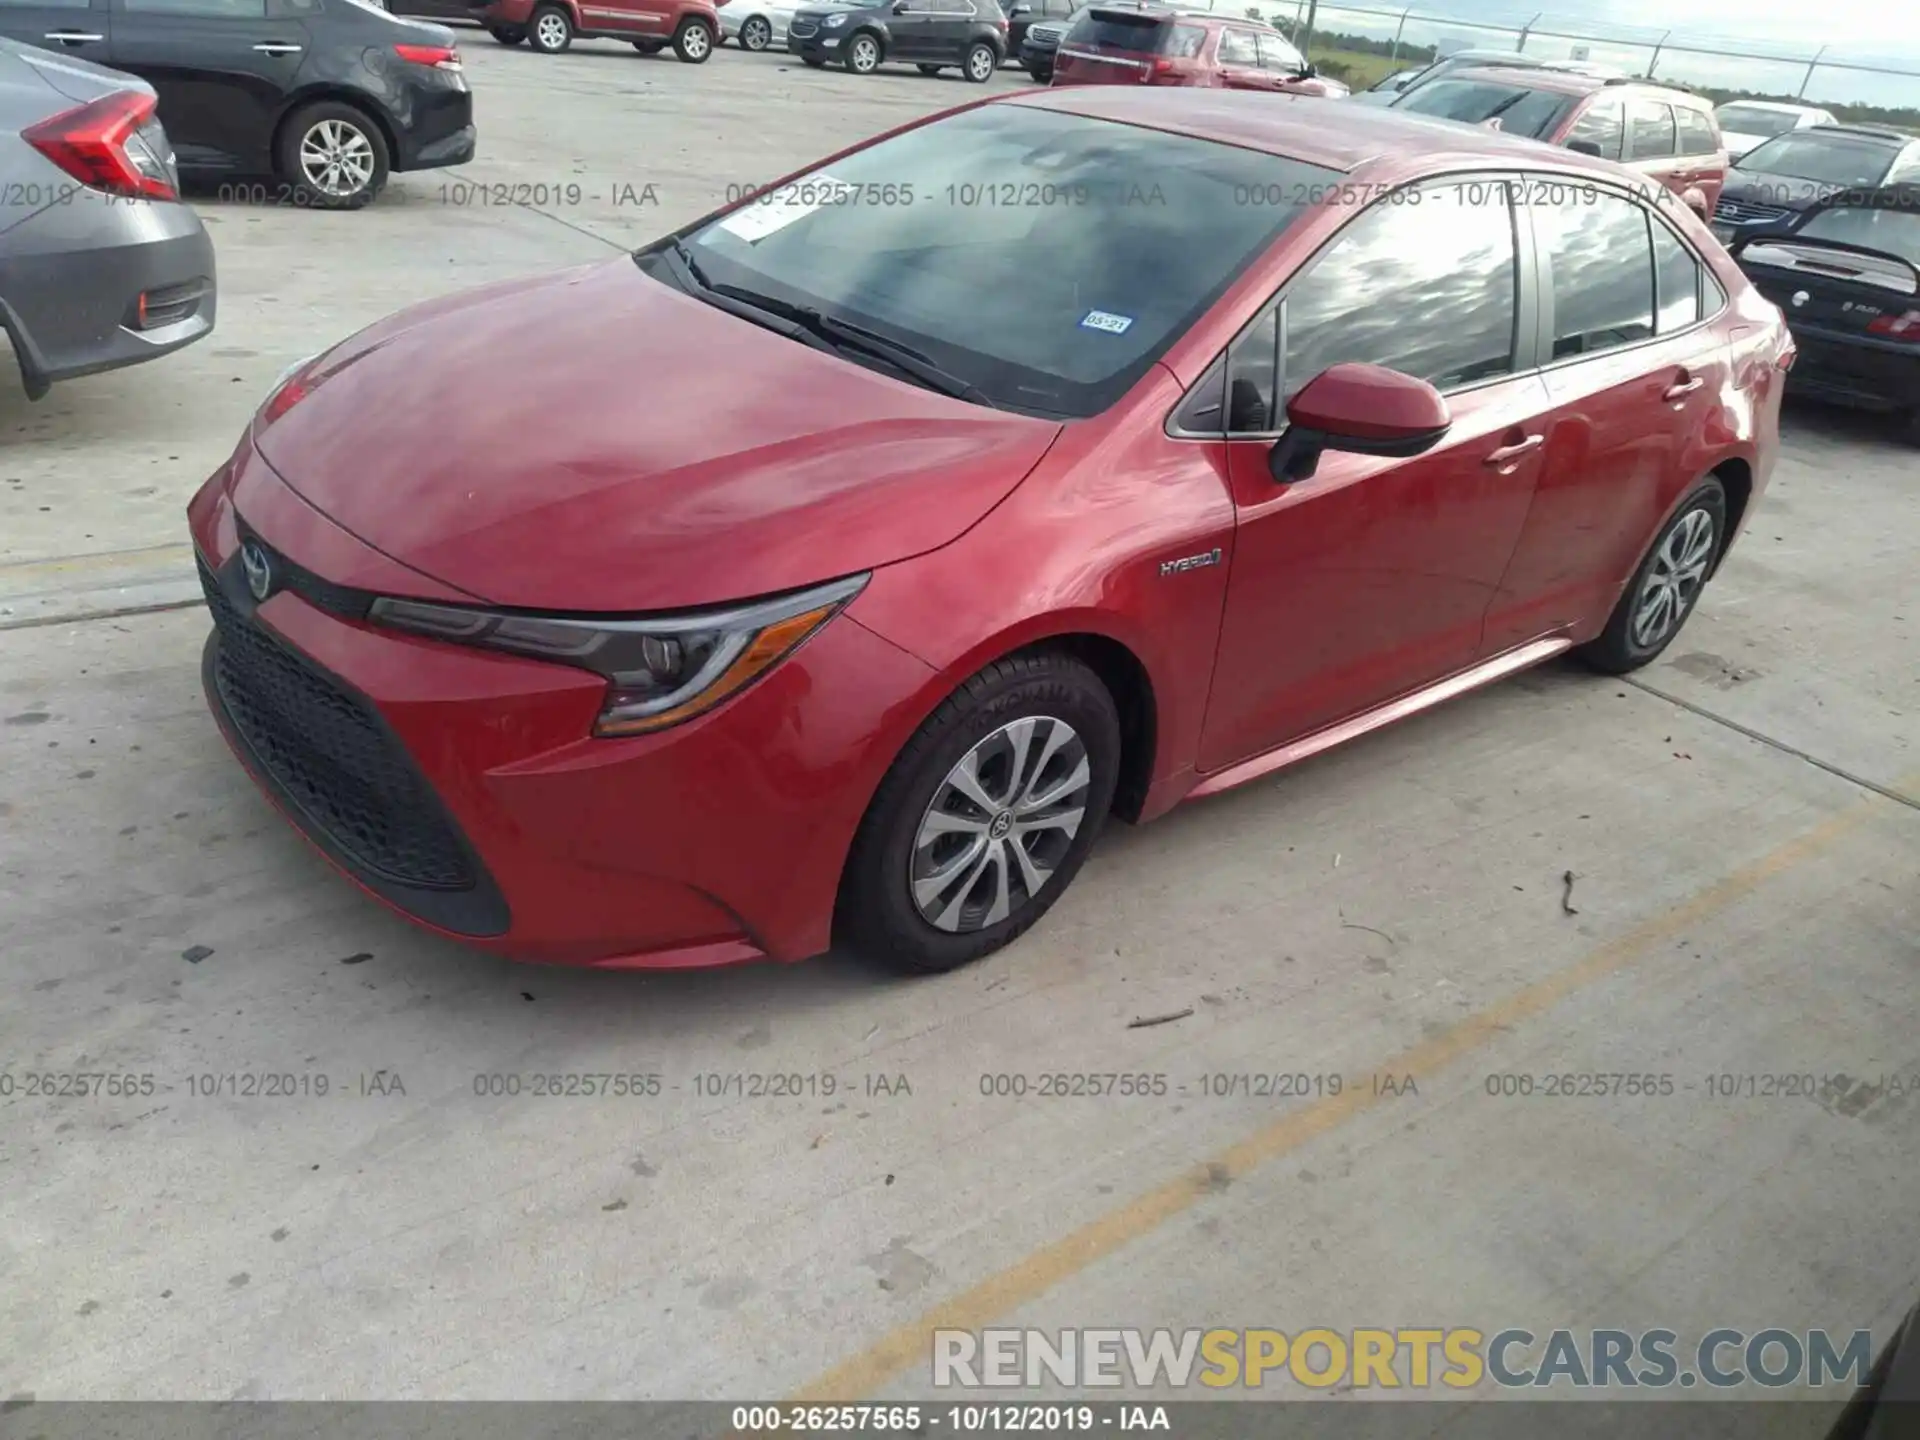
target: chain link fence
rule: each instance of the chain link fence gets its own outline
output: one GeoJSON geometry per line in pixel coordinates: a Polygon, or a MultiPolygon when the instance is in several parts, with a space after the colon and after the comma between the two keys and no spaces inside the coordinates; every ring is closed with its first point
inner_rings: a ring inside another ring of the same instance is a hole
{"type": "Polygon", "coordinates": [[[1465,20],[1423,8],[1319,3],[1315,0],[1249,0],[1250,8],[1285,31],[1328,73],[1361,90],[1388,75],[1463,49],[1509,49],[1543,57],[1583,60],[1710,94],[1718,103],[1733,98],[1800,100],[1831,109],[1843,120],[1885,123],[1920,131],[1920,53],[1906,59],[1857,55],[1830,44],[1804,50],[1690,32],[1681,26],[1666,31],[1600,24],[1539,13],[1524,21],[1465,20]]]}

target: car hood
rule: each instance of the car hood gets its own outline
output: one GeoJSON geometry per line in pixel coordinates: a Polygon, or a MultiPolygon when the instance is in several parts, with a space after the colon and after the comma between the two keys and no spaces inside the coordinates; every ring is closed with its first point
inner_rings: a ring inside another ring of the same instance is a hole
{"type": "Polygon", "coordinates": [[[390,557],[490,603],[546,610],[617,612],[690,607],[763,595],[891,563],[945,545],[972,525],[1026,477],[1059,433],[1060,424],[967,404],[818,351],[723,312],[649,277],[628,258],[468,292],[395,315],[328,352],[302,377],[308,393],[254,435],[260,453],[289,486],[331,519],[390,557]]]}

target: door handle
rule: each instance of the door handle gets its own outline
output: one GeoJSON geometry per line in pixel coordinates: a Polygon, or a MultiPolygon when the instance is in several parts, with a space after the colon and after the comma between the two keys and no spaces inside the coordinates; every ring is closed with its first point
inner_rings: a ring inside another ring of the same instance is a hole
{"type": "Polygon", "coordinates": [[[299,53],[303,47],[289,42],[265,42],[252,46],[254,51],[275,56],[299,53]]]}
{"type": "Polygon", "coordinates": [[[1518,442],[1495,450],[1485,457],[1484,464],[1491,467],[1503,466],[1512,463],[1541,448],[1545,443],[1545,437],[1541,435],[1531,435],[1518,442]]]}
{"type": "Polygon", "coordinates": [[[1695,377],[1683,382],[1679,382],[1669,387],[1663,394],[1663,399],[1668,402],[1676,402],[1700,390],[1706,382],[1701,378],[1695,377]]]}
{"type": "Polygon", "coordinates": [[[45,34],[44,39],[64,44],[72,44],[104,41],[104,35],[96,33],[72,31],[58,31],[45,34]]]}

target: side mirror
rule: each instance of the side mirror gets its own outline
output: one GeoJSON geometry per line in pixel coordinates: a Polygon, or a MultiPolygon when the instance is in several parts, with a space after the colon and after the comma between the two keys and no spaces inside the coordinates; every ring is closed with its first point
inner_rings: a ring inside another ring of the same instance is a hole
{"type": "Polygon", "coordinates": [[[1595,158],[1602,158],[1603,153],[1599,144],[1595,141],[1584,139],[1575,139],[1567,141],[1566,146],[1570,151],[1595,158]]]}
{"type": "Polygon", "coordinates": [[[1317,77],[1319,73],[1317,66],[1310,61],[1304,64],[1299,72],[1300,77],[1308,79],[1317,77]]]}
{"type": "Polygon", "coordinates": [[[1323,451],[1331,450],[1404,459],[1424,453],[1443,438],[1452,424],[1447,401],[1427,382],[1383,367],[1347,362],[1329,368],[1306,385],[1287,405],[1289,428],[1270,453],[1270,470],[1276,482],[1284,484],[1313,478],[1323,451]]]}

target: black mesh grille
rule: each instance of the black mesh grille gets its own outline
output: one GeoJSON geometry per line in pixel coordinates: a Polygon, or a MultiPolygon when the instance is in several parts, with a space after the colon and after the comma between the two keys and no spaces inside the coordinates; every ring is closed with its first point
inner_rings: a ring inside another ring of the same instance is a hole
{"type": "Polygon", "coordinates": [[[220,639],[214,677],[225,713],[259,761],[312,822],[350,859],[382,876],[405,885],[448,890],[472,888],[476,877],[456,834],[410,760],[364,701],[342,689],[237,611],[203,565],[200,576],[220,639]]]}

